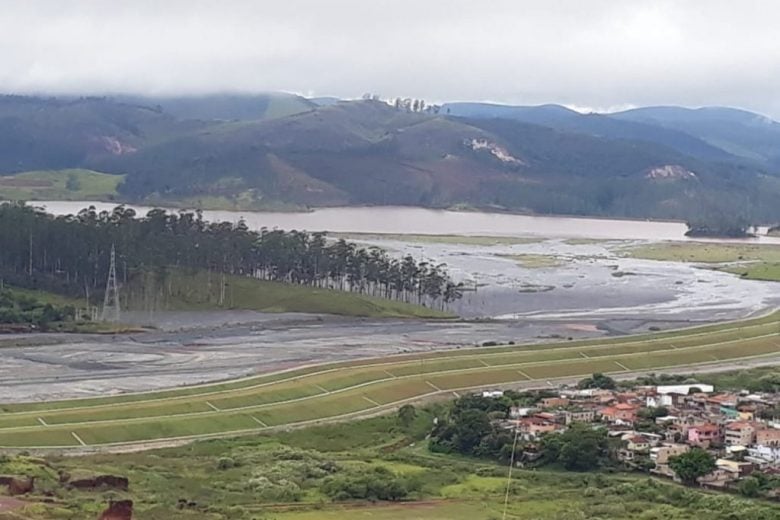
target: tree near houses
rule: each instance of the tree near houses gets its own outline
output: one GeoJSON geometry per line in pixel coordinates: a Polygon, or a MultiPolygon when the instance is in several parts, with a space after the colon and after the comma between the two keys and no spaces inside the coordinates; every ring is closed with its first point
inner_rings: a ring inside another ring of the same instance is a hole
{"type": "Polygon", "coordinates": [[[580,381],[577,386],[581,389],[616,389],[616,384],[614,379],[601,373],[595,373],[591,376],[580,381]]]}
{"type": "Polygon", "coordinates": [[[710,473],[716,469],[715,459],[706,451],[699,448],[694,448],[687,452],[677,456],[671,457],[669,461],[669,467],[673,470],[683,483],[688,485],[692,485],[696,483],[697,479],[710,473]]]}
{"type": "Polygon", "coordinates": [[[559,463],[566,469],[572,471],[587,471],[596,469],[606,462],[608,455],[608,444],[606,432],[603,428],[593,428],[589,425],[581,423],[575,423],[567,430],[560,434],[547,434],[542,439],[541,446],[543,450],[545,462],[551,464],[559,463]]]}

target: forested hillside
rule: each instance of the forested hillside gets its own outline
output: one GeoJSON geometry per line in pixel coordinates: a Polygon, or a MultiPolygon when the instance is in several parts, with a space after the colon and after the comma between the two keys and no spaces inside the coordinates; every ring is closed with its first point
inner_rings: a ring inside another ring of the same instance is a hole
{"type": "Polygon", "coordinates": [[[125,176],[113,198],[126,201],[204,207],[263,209],[367,204],[439,207],[466,206],[529,212],[695,220],[710,214],[738,214],[757,224],[780,222],[780,176],[772,155],[777,124],[730,112],[686,112],[673,119],[665,110],[611,115],[583,115],[561,107],[504,107],[478,104],[429,107],[420,102],[392,105],[376,100],[330,101],[321,105],[295,96],[263,96],[210,96],[178,99],[112,98],[57,99],[0,97],[0,197],[13,198],[32,182],[38,183],[32,193],[58,193],[42,185],[49,176],[8,177],[29,170],[85,169],[125,176]],[[730,121],[747,129],[740,144],[724,138],[722,126],[730,121]],[[718,116],[708,132],[705,123],[690,123],[712,113],[718,116]]]}

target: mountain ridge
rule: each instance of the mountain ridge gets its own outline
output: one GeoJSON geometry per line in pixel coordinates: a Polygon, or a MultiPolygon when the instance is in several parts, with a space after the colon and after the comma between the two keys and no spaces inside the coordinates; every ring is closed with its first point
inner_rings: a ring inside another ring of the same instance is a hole
{"type": "Polygon", "coordinates": [[[172,114],[163,104],[146,106],[133,99],[113,97],[68,99],[1,97],[0,102],[0,176],[30,170],[81,168],[126,176],[118,191],[121,199],[130,202],[185,201],[206,206],[216,200],[246,208],[392,204],[438,207],[465,206],[503,208],[514,211],[624,217],[685,219],[715,209],[730,212],[749,212],[758,220],[770,222],[780,219],[780,207],[774,202],[780,194],[780,180],[770,162],[732,154],[680,129],[631,120],[639,115],[584,115],[556,105],[529,107],[471,104],[467,116],[453,114],[453,105],[415,111],[374,100],[313,102],[303,103],[296,97],[279,98],[295,103],[294,113],[266,116],[258,98],[245,97],[212,104],[214,97],[186,98],[174,111],[199,102],[209,106],[186,111],[183,115],[229,113],[243,117],[203,119],[172,114]],[[492,118],[472,113],[487,108],[505,115],[492,118]]]}

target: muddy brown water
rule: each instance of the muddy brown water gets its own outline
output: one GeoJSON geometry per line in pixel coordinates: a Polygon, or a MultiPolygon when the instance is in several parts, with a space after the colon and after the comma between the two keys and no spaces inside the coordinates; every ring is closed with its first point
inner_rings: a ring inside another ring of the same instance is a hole
{"type": "MultiPolygon", "coordinates": [[[[411,207],[382,206],[378,207],[350,207],[322,208],[306,212],[203,211],[205,220],[238,222],[242,218],[251,229],[272,228],[349,233],[466,234],[470,235],[531,236],[573,238],[656,240],[688,240],[684,235],[687,227],[680,222],[583,218],[552,216],[534,216],[503,213],[449,211],[411,207]]],[[[117,203],[109,203],[82,201],[41,201],[31,203],[57,215],[73,214],[91,205],[100,210],[112,210],[117,203]]],[[[755,243],[780,243],[780,237],[759,236],[755,238],[739,240],[755,243]]],[[[142,214],[152,207],[127,205],[142,214]]],[[[765,228],[758,233],[766,232],[765,228]]]]}

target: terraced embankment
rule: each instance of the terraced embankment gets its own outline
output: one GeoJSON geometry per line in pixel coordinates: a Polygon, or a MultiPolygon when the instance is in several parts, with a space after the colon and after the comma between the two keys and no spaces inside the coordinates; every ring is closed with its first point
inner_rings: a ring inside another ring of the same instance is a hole
{"type": "Polygon", "coordinates": [[[446,395],[473,388],[526,383],[543,385],[555,379],[583,376],[596,372],[619,374],[709,363],[766,358],[780,355],[780,312],[762,318],[651,335],[551,344],[458,350],[326,364],[223,383],[182,388],[166,391],[67,401],[0,405],[0,446],[23,448],[83,448],[235,434],[378,413],[403,403],[428,397],[446,395]]]}

